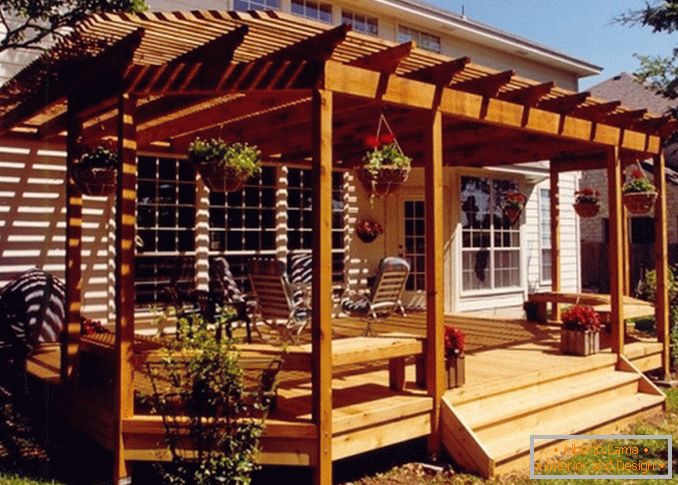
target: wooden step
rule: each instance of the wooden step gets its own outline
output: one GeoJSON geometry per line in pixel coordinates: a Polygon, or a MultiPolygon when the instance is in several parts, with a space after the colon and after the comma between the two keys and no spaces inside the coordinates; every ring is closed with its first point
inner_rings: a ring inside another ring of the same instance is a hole
{"type": "Polygon", "coordinates": [[[602,371],[589,373],[582,375],[531,386],[527,388],[513,391],[493,398],[466,403],[456,408],[470,426],[477,432],[482,429],[509,421],[514,421],[526,416],[535,416],[541,411],[566,404],[575,401],[579,406],[582,400],[597,395],[597,400],[610,398],[608,391],[624,390],[620,395],[629,395],[637,392],[639,378],[637,374],[629,372],[616,372],[602,371]]]}
{"type": "MultiPolygon", "coordinates": [[[[578,412],[571,412],[563,413],[559,418],[553,417],[528,430],[524,430],[514,433],[505,433],[501,435],[497,435],[492,439],[486,439],[485,444],[486,449],[497,465],[501,466],[503,461],[511,461],[529,453],[530,443],[530,435],[537,434],[541,435],[552,434],[581,434],[605,425],[653,408],[659,413],[662,409],[664,397],[658,395],[642,393],[637,393],[609,401],[600,403],[595,406],[582,406],[578,412]]],[[[544,440],[539,442],[539,449],[547,446],[556,440],[544,440]]]]}

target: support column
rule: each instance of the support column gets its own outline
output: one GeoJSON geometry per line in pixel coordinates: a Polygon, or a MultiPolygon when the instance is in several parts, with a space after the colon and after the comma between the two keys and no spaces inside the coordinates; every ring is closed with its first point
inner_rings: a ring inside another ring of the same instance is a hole
{"type": "Polygon", "coordinates": [[[331,329],[332,307],[332,256],[331,249],[332,233],[332,135],[333,99],[331,91],[315,90],[312,97],[313,120],[312,136],[313,140],[313,241],[312,318],[311,322],[312,338],[312,418],[317,428],[317,453],[314,471],[314,485],[332,485],[332,333],[331,329]]]}
{"type": "Polygon", "coordinates": [[[137,172],[136,159],[136,127],[135,122],[136,100],[130,94],[122,94],[119,99],[118,108],[118,146],[119,162],[117,178],[116,203],[116,266],[115,270],[116,286],[115,380],[114,385],[114,485],[131,484],[131,470],[125,456],[122,425],[123,421],[132,417],[134,413],[133,404],[134,387],[133,372],[134,311],[135,305],[134,272],[135,267],[136,185],[137,172]]]}
{"type": "Polygon", "coordinates": [[[432,456],[438,455],[440,448],[440,409],[442,396],[445,389],[444,375],[444,276],[443,221],[444,217],[443,204],[443,162],[442,139],[442,113],[437,109],[431,113],[431,120],[426,144],[427,156],[424,160],[425,164],[425,217],[426,305],[427,338],[426,345],[426,370],[428,394],[434,399],[431,417],[431,433],[429,437],[428,450],[432,456]]]}
{"type": "Polygon", "coordinates": [[[66,243],[65,247],[66,257],[65,279],[66,285],[66,324],[62,334],[61,347],[61,360],[60,371],[63,384],[68,384],[72,376],[77,357],[80,327],[82,288],[82,271],[81,266],[82,244],[82,212],[83,202],[82,195],[72,179],[72,170],[74,162],[79,158],[80,154],[78,143],[82,130],[82,125],[78,119],[73,99],[69,97],[68,104],[68,125],[66,171],[66,243]]]}
{"type": "Polygon", "coordinates": [[[624,350],[624,338],[625,332],[623,310],[623,290],[624,266],[627,262],[622,259],[623,248],[622,229],[622,200],[621,196],[622,178],[621,164],[618,147],[608,148],[606,153],[607,161],[608,192],[609,198],[609,261],[611,308],[610,316],[611,334],[611,345],[612,351],[618,354],[622,354],[624,350]]]}
{"type": "MultiPolygon", "coordinates": [[[[551,286],[552,292],[561,292],[561,249],[560,226],[560,208],[559,177],[560,173],[556,170],[553,161],[550,164],[550,217],[551,239],[551,277],[552,281],[551,286]]],[[[551,320],[560,321],[560,310],[558,304],[554,302],[552,306],[551,320]]]]}
{"type": "Polygon", "coordinates": [[[665,377],[670,376],[670,312],[668,280],[669,269],[668,264],[667,213],[667,190],[665,174],[665,159],[663,155],[654,156],[653,164],[654,168],[654,182],[658,195],[655,205],[655,265],[657,286],[656,290],[655,313],[658,340],[663,343],[662,360],[662,367],[665,377]]]}
{"type": "Polygon", "coordinates": [[[626,263],[623,266],[623,294],[627,296],[631,296],[630,270],[629,223],[629,218],[628,211],[622,203],[622,242],[623,240],[622,249],[622,261],[626,263]]]}

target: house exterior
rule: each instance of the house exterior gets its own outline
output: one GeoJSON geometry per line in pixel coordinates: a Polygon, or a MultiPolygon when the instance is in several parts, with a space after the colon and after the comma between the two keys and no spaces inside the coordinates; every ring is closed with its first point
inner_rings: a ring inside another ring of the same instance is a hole
{"type": "MultiPolygon", "coordinates": [[[[164,300],[163,291],[172,277],[197,280],[199,286],[207,284],[209,259],[226,255],[237,278],[246,286],[245,263],[253,255],[274,255],[285,260],[290,253],[310,251],[310,173],[290,163],[265,166],[261,177],[252,181],[242,193],[225,198],[198,187],[199,195],[195,200],[195,176],[179,153],[174,171],[160,174],[161,182],[153,178],[165,153],[140,156],[137,267],[137,303],[150,307],[164,300]],[[194,270],[178,269],[188,257],[194,270]]],[[[550,289],[550,229],[548,203],[549,178],[548,161],[489,169],[445,168],[445,311],[456,312],[521,305],[529,292],[550,289]],[[501,216],[502,192],[518,189],[529,197],[520,222],[504,228],[501,216]],[[474,228],[461,206],[473,198],[486,220],[474,228]]],[[[558,87],[576,90],[579,78],[599,72],[599,67],[422,2],[409,0],[312,2],[304,0],[204,1],[150,1],[151,8],[161,10],[197,9],[277,9],[330,24],[350,23],[355,31],[399,42],[414,40],[420,48],[452,57],[471,56],[475,61],[499,70],[513,69],[517,75],[540,81],[554,80],[558,87]]],[[[372,201],[350,170],[337,169],[334,175],[335,191],[334,276],[337,301],[343,290],[359,290],[383,256],[401,254],[411,260],[413,269],[404,297],[407,306],[424,306],[423,209],[423,169],[415,169],[400,194],[372,201]],[[386,233],[368,245],[353,237],[354,223],[366,217],[384,223],[386,233]]],[[[8,142],[3,149],[3,174],[0,179],[4,228],[0,241],[3,258],[0,282],[23,269],[37,264],[57,274],[63,274],[63,227],[53,217],[63,212],[63,148],[53,136],[38,143],[8,142]],[[24,180],[25,167],[37,165],[43,177],[24,180]]],[[[113,289],[112,254],[108,245],[112,216],[105,199],[93,199],[84,213],[84,314],[104,320],[112,314],[113,289]]],[[[577,173],[560,173],[562,245],[561,290],[579,290],[579,250],[578,223],[570,204],[577,185],[577,173]]],[[[22,64],[24,53],[6,54],[1,75],[7,77],[22,64]]],[[[373,133],[366,125],[365,136],[373,133]]]]}
{"type": "MultiPolygon", "coordinates": [[[[607,235],[608,215],[607,178],[604,170],[590,170],[581,173],[580,187],[593,187],[601,192],[599,215],[593,218],[580,218],[581,244],[582,250],[581,255],[582,285],[587,288],[605,292],[609,287],[605,244],[607,235]]],[[[620,100],[624,104],[635,109],[644,109],[660,115],[666,113],[669,108],[676,105],[676,101],[665,98],[635,80],[632,75],[623,72],[588,89],[592,95],[600,98],[620,100]]],[[[655,236],[654,229],[654,213],[644,216],[630,215],[629,225],[630,263],[630,290],[634,290],[644,271],[654,267],[653,245],[655,236]]],[[[678,175],[675,170],[678,169],[678,145],[674,144],[666,147],[664,151],[666,158],[667,202],[670,214],[674,214],[678,208],[678,175]]],[[[678,218],[670,215],[667,223],[670,263],[674,264],[678,262],[678,218]]],[[[652,180],[651,172],[644,166],[645,174],[652,180]]]]}

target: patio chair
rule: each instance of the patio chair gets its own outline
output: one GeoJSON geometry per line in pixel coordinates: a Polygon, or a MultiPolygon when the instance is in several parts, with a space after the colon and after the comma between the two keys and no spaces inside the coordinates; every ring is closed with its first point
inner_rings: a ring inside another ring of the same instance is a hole
{"type": "Polygon", "coordinates": [[[381,319],[385,319],[397,310],[405,317],[405,312],[401,299],[405,283],[408,277],[410,268],[409,264],[405,259],[398,257],[386,257],[381,260],[374,282],[368,295],[364,295],[357,299],[346,299],[342,301],[342,310],[349,315],[359,317],[366,322],[365,336],[373,335],[372,323],[381,319]]]}
{"type": "Polygon", "coordinates": [[[311,291],[312,285],[312,255],[308,253],[298,253],[288,255],[288,268],[289,281],[292,286],[294,301],[298,303],[302,301],[306,306],[310,306],[311,291]]]}
{"type": "Polygon", "coordinates": [[[252,259],[249,266],[249,278],[257,301],[256,311],[254,315],[255,329],[262,339],[266,340],[259,329],[257,323],[261,321],[277,331],[280,335],[282,341],[296,343],[300,334],[306,326],[310,318],[309,309],[304,300],[294,301],[293,290],[284,272],[284,264],[274,259],[252,259]]]}
{"type": "Polygon", "coordinates": [[[250,316],[254,311],[256,306],[256,302],[253,295],[244,293],[238,285],[230,269],[229,263],[224,257],[219,257],[212,260],[209,269],[210,280],[209,283],[209,293],[211,303],[216,307],[214,311],[218,311],[218,307],[231,306],[236,312],[236,316],[227,323],[226,330],[229,337],[232,337],[232,324],[240,322],[245,324],[247,339],[248,344],[252,342],[251,333],[251,320],[250,316]]]}

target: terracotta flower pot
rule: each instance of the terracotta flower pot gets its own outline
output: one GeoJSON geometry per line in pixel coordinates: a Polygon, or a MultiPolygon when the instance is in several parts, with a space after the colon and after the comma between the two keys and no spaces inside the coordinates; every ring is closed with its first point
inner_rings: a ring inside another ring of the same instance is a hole
{"type": "Polygon", "coordinates": [[[597,331],[586,330],[588,331],[573,330],[562,328],[561,333],[560,350],[565,354],[583,356],[594,354],[600,352],[600,331],[596,330],[597,331]]]}
{"type": "Polygon", "coordinates": [[[589,218],[593,217],[597,215],[599,211],[599,204],[592,202],[578,202],[573,205],[576,213],[583,218],[589,218]]]}
{"type": "Polygon", "coordinates": [[[76,165],[73,167],[72,176],[73,180],[82,194],[89,196],[107,196],[111,194],[115,191],[117,170],[113,168],[86,168],[76,165]]]}
{"type": "Polygon", "coordinates": [[[201,176],[206,186],[213,192],[234,192],[242,189],[247,179],[240,173],[230,167],[223,167],[219,165],[210,163],[201,163],[198,168],[201,176]]]}
{"type": "Polygon", "coordinates": [[[622,195],[624,205],[631,214],[647,214],[653,209],[657,194],[656,192],[629,192],[622,195]]]}

